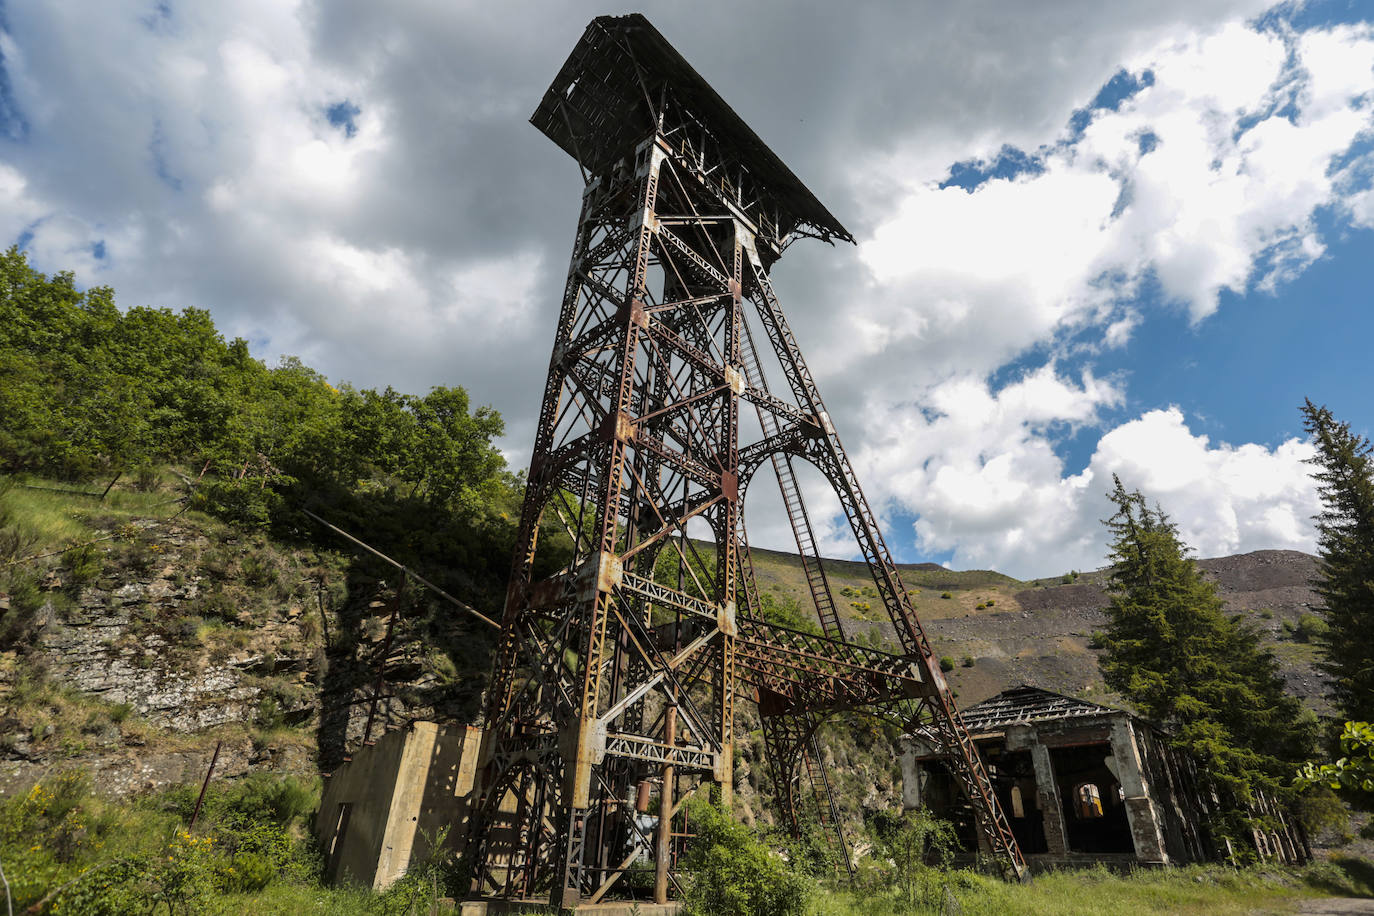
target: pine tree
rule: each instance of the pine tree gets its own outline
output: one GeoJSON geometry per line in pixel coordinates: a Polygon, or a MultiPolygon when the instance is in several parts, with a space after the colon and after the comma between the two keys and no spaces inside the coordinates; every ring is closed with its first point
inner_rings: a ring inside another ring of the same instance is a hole
{"type": "Polygon", "coordinates": [[[1329,629],[1323,641],[1326,659],[1321,666],[1332,678],[1332,695],[1345,719],[1374,723],[1374,449],[1368,440],[1353,433],[1348,423],[1337,422],[1329,410],[1307,400],[1302,409],[1306,428],[1317,450],[1312,462],[1324,508],[1317,518],[1320,565],[1316,588],[1329,629]]]}
{"type": "Polygon", "coordinates": [[[1130,701],[1144,715],[1172,731],[1174,744],[1192,754],[1238,803],[1250,802],[1259,787],[1275,793],[1311,751],[1317,723],[1285,689],[1273,654],[1260,647],[1258,630],[1226,612],[1214,584],[1203,579],[1174,525],[1159,507],[1151,509],[1140,492],[1128,492],[1117,477],[1111,497],[1118,511],[1105,523],[1113,535],[1110,557],[1113,562],[1106,630],[1097,636],[1104,649],[1100,664],[1106,684],[1130,701]]]}

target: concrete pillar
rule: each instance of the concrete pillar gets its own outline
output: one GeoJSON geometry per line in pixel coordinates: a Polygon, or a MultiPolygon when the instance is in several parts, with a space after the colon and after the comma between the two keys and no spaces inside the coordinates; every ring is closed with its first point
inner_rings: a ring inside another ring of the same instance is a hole
{"type": "Polygon", "coordinates": [[[918,757],[929,755],[929,750],[924,743],[918,742],[905,735],[898,740],[901,751],[899,760],[902,773],[902,787],[903,809],[908,811],[923,807],[922,783],[925,776],[925,768],[918,757]]]}
{"type": "Polygon", "coordinates": [[[1160,814],[1150,794],[1132,723],[1122,716],[1112,725],[1110,741],[1117,779],[1124,792],[1127,818],[1138,860],[1143,863],[1166,865],[1170,863],[1162,832],[1160,814]]]}
{"type": "Polygon", "coordinates": [[[1063,809],[1048,748],[1037,742],[1029,742],[1037,791],[1037,803],[1041,813],[1048,854],[1062,856],[1069,852],[1068,840],[1063,817],[1063,809]]]}

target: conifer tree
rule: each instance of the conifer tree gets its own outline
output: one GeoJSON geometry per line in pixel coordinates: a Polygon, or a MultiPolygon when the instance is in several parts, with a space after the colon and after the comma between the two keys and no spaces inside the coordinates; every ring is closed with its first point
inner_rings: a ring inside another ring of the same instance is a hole
{"type": "Polygon", "coordinates": [[[1374,722],[1374,449],[1368,440],[1353,433],[1348,423],[1337,422],[1328,409],[1306,401],[1302,409],[1306,428],[1317,450],[1312,462],[1324,508],[1317,518],[1320,565],[1316,588],[1329,629],[1322,641],[1327,659],[1321,666],[1332,678],[1332,694],[1338,708],[1347,720],[1374,722]]]}
{"type": "Polygon", "coordinates": [[[1257,787],[1276,792],[1311,751],[1317,723],[1285,689],[1273,654],[1260,647],[1258,631],[1226,612],[1214,584],[1203,579],[1174,525],[1159,507],[1150,508],[1140,492],[1128,492],[1117,477],[1111,497],[1118,511],[1105,523],[1112,533],[1110,593],[1107,628],[1097,636],[1104,649],[1100,664],[1106,684],[1129,700],[1144,715],[1171,730],[1175,744],[1195,756],[1210,775],[1240,803],[1250,802],[1257,787]]]}

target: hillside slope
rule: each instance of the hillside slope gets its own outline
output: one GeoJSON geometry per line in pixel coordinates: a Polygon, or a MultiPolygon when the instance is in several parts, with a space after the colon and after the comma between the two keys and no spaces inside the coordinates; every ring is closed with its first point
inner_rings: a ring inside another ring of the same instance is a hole
{"type": "MultiPolygon", "coordinates": [[[[102,791],[123,795],[199,780],[217,743],[223,743],[216,773],[229,779],[260,770],[308,775],[328,771],[362,740],[380,658],[384,675],[375,731],[418,717],[473,721],[487,672],[490,636],[464,628],[451,611],[414,588],[398,596],[395,572],[351,551],[246,534],[204,514],[179,508],[177,479],[169,473],[160,482],[116,486],[105,499],[53,492],[41,480],[0,494],[16,528],[30,532],[24,551],[0,583],[0,796],[66,767],[85,770],[102,791]],[[385,642],[388,617],[397,599],[404,606],[392,644],[385,642]]],[[[1089,640],[1106,604],[1102,572],[1025,582],[991,571],[955,571],[920,563],[900,568],[936,652],[955,661],[948,677],[965,706],[1019,682],[1106,700],[1089,640]]],[[[1201,562],[1233,610],[1252,617],[1272,639],[1294,691],[1325,712],[1312,647],[1287,633],[1315,601],[1308,585],[1316,560],[1299,552],[1263,551],[1201,562]]],[[[824,755],[845,821],[857,827],[864,809],[895,806],[901,789],[890,733],[874,722],[836,717],[823,730],[824,755]]],[[[863,563],[825,561],[849,639],[892,648],[895,636],[863,563]]],[[[737,748],[737,802],[745,820],[771,822],[770,781],[756,714],[743,704],[737,748]]],[[[776,600],[810,603],[798,557],[757,549],[753,555],[759,588],[776,600]]]]}
{"type": "MultiPolygon", "coordinates": [[[[1047,579],[1022,581],[991,571],[951,571],[929,563],[898,566],[935,653],[953,659],[957,665],[948,676],[963,706],[977,702],[1009,686],[1027,683],[1064,693],[1113,700],[1103,686],[1091,644],[1093,631],[1105,625],[1103,612],[1108,603],[1105,571],[1069,574],[1047,579]]],[[[1329,713],[1323,677],[1316,669],[1317,647],[1294,636],[1300,618],[1319,603],[1311,584],[1317,561],[1312,555],[1290,550],[1264,550],[1240,555],[1197,561],[1205,576],[1216,583],[1228,610],[1254,623],[1278,658],[1289,689],[1320,714],[1329,713]]],[[[849,637],[892,644],[896,637],[863,563],[827,559],[824,565],[849,637]]],[[[798,557],[774,551],[753,550],[759,590],[789,597],[809,609],[811,601],[798,557]]]]}

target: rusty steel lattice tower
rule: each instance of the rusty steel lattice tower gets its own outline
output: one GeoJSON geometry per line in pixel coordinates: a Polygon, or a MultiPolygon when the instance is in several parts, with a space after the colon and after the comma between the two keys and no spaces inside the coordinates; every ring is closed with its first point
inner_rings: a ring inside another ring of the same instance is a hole
{"type": "Polygon", "coordinates": [[[797,237],[853,241],[846,230],[641,15],[594,19],[542,100],[531,122],[577,161],[586,183],[543,399],[486,715],[487,747],[472,841],[475,889],[480,895],[547,899],[563,909],[600,900],[636,869],[652,873],[659,902],[681,890],[674,863],[684,835],[683,801],[700,786],[715,784],[726,803],[731,799],[737,698],[758,703],[775,787],[788,823],[811,797],[823,822],[837,825],[813,738],[818,723],[833,712],[864,709],[926,734],[943,747],[976,812],[982,848],[1020,874],[1025,866],[981,764],[769,280],[769,268],[797,237]],[[903,646],[899,655],[845,642],[793,470],[793,460],[810,461],[832,482],[903,646]],[[764,463],[776,473],[825,635],[784,628],[763,621],[741,514],[746,486],[764,463]],[[787,387],[771,392],[761,352],[769,356],[787,387]]]}

